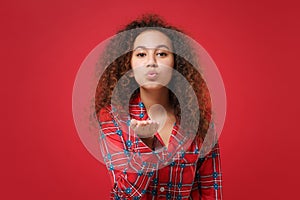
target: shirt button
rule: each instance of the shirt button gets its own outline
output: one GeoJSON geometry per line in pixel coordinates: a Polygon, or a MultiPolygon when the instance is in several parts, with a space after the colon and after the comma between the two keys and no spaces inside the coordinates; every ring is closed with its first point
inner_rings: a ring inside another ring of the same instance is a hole
{"type": "Polygon", "coordinates": [[[164,187],[160,187],[160,192],[164,192],[165,190],[165,188],[164,187]]]}

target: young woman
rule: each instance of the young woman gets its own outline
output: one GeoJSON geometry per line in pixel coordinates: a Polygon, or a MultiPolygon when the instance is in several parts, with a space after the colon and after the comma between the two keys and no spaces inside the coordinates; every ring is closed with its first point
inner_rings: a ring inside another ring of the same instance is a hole
{"type": "Polygon", "coordinates": [[[109,44],[102,59],[109,61],[113,56],[118,58],[109,63],[101,62],[107,66],[98,84],[95,97],[95,104],[100,126],[100,141],[102,154],[112,181],[111,199],[222,199],[221,184],[220,157],[218,144],[216,143],[208,154],[201,155],[201,147],[211,122],[211,109],[210,98],[206,84],[201,75],[193,64],[197,62],[192,48],[180,30],[167,24],[156,15],[147,15],[128,24],[109,44]],[[180,75],[188,81],[190,88],[181,83],[180,75]],[[121,55],[117,56],[119,52],[127,52],[121,55]]]}

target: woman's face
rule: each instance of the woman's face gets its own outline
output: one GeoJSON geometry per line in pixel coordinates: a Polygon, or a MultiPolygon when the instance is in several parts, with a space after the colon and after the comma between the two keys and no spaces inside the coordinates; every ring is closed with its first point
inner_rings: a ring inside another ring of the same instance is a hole
{"type": "Polygon", "coordinates": [[[131,64],[133,72],[135,79],[140,86],[146,89],[158,89],[162,87],[167,85],[170,81],[172,76],[172,72],[174,65],[174,56],[172,52],[172,43],[170,39],[166,35],[159,31],[155,30],[147,30],[138,35],[134,42],[132,58],[131,59],[131,64]]]}

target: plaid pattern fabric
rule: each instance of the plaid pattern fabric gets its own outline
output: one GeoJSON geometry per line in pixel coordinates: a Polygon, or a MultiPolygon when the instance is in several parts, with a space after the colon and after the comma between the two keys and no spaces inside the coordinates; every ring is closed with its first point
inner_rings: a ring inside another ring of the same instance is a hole
{"type": "Polygon", "coordinates": [[[144,144],[141,139],[137,137],[129,127],[130,119],[144,120],[148,119],[148,115],[139,95],[130,102],[129,108],[130,116],[127,120],[121,120],[114,116],[111,107],[102,108],[99,113],[100,133],[100,148],[113,184],[111,195],[111,199],[127,199],[140,200],[150,199],[154,200],[159,199],[192,199],[213,200],[222,199],[222,191],[219,147],[217,143],[208,155],[204,157],[200,157],[201,142],[197,139],[194,140],[186,151],[179,151],[173,148],[179,147],[184,137],[178,130],[178,126],[175,122],[170,138],[168,150],[167,151],[163,143],[157,132],[155,135],[155,150],[165,148],[159,155],[152,156],[154,151],[144,144]],[[167,163],[166,166],[158,169],[157,162],[166,160],[167,152],[177,152],[172,156],[173,160],[167,163]]]}

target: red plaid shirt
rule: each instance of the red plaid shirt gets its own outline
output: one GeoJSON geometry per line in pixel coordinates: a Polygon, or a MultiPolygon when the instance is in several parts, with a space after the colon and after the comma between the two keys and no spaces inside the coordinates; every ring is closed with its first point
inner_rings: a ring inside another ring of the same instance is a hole
{"type": "MultiPolygon", "coordinates": [[[[222,193],[219,146],[216,144],[209,154],[204,157],[200,157],[201,142],[196,138],[185,152],[180,151],[176,153],[179,156],[163,168],[158,168],[152,161],[152,164],[145,162],[147,155],[151,155],[153,151],[143,143],[141,139],[136,136],[129,127],[129,120],[133,118],[139,120],[144,120],[148,119],[148,115],[139,95],[131,101],[129,107],[130,117],[127,121],[123,121],[114,116],[111,107],[102,108],[99,113],[100,131],[100,146],[103,158],[108,169],[113,185],[111,195],[111,199],[127,199],[140,200],[150,199],[154,200],[159,199],[192,199],[213,200],[222,199],[222,193]]],[[[181,146],[182,137],[178,130],[178,126],[175,122],[168,145],[181,146]]],[[[164,145],[157,132],[155,135],[155,148],[163,147],[164,145]]]]}

